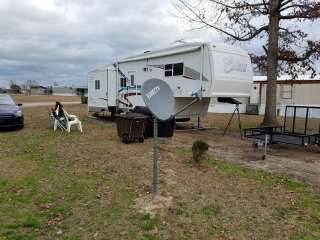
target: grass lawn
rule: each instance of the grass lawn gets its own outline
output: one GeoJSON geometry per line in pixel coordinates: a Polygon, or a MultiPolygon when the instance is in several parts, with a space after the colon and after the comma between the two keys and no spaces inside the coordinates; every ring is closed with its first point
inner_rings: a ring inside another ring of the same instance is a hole
{"type": "Polygon", "coordinates": [[[161,195],[169,201],[150,213],[136,207],[136,202],[149,195],[151,178],[152,140],[146,140],[144,144],[122,144],[116,134],[116,129],[110,124],[96,123],[86,117],[86,107],[82,105],[67,106],[68,112],[79,115],[83,123],[84,133],[80,133],[75,130],[68,134],[59,131],[55,132],[48,128],[47,112],[45,107],[25,109],[26,126],[22,131],[0,132],[0,240],[63,239],[199,239],[232,239],[236,240],[265,239],[315,240],[320,238],[320,196],[306,184],[296,180],[242,167],[210,156],[199,166],[194,166],[191,162],[191,149],[174,143],[180,137],[178,132],[173,139],[160,139],[160,173],[159,180],[161,195]]]}

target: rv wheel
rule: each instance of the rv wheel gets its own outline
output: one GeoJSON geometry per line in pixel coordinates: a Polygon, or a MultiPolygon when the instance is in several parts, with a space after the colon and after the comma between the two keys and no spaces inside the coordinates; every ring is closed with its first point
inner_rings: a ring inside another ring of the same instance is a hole
{"type": "Polygon", "coordinates": [[[141,137],[138,139],[139,143],[143,143],[144,141],[144,137],[141,137]]]}
{"type": "Polygon", "coordinates": [[[129,138],[128,134],[123,134],[122,138],[122,142],[126,144],[129,144],[129,138]]]}
{"type": "Polygon", "coordinates": [[[117,112],[115,107],[114,107],[109,107],[108,110],[111,114],[112,118],[117,112]]]}

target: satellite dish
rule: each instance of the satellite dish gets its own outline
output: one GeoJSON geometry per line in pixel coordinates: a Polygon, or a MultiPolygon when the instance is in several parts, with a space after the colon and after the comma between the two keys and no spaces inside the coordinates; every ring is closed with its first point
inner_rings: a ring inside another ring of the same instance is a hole
{"type": "Polygon", "coordinates": [[[168,84],[164,81],[159,79],[149,79],[143,83],[142,88],[142,96],[144,101],[146,105],[153,114],[160,120],[167,120],[171,118],[174,114],[174,108],[175,104],[172,90],[168,84]]]}

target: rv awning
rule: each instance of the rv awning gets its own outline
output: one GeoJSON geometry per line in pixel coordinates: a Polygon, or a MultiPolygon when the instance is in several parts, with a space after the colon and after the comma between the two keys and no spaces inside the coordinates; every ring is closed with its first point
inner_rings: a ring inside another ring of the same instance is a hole
{"type": "Polygon", "coordinates": [[[202,47],[198,45],[196,46],[191,46],[180,48],[175,48],[171,50],[160,51],[154,52],[150,52],[143,54],[127,58],[124,59],[119,61],[119,63],[122,63],[134,61],[147,59],[163,57],[164,56],[169,56],[184,53],[196,51],[200,49],[202,47]]]}

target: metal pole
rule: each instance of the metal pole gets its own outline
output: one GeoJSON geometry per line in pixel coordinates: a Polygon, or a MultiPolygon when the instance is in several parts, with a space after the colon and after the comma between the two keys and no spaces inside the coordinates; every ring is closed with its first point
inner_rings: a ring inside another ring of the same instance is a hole
{"type": "Polygon", "coordinates": [[[262,159],[265,160],[267,156],[267,150],[268,138],[268,134],[265,134],[264,147],[264,153],[262,159]]]}
{"type": "Polygon", "coordinates": [[[304,134],[307,134],[308,121],[309,113],[309,107],[307,107],[306,115],[305,122],[305,127],[304,134]]]}
{"type": "Polygon", "coordinates": [[[237,110],[236,108],[235,108],[230,119],[229,120],[229,121],[225,129],[224,130],[223,135],[224,137],[226,133],[230,126],[234,116],[237,110]]]}
{"type": "Polygon", "coordinates": [[[296,119],[296,106],[294,106],[294,113],[293,120],[292,133],[295,133],[295,129],[296,119]]]}
{"type": "Polygon", "coordinates": [[[158,121],[156,117],[154,115],[153,119],[154,127],[153,136],[154,134],[153,149],[153,170],[152,189],[152,194],[155,196],[159,195],[158,194],[158,168],[157,164],[158,160],[158,121]]]}
{"type": "Polygon", "coordinates": [[[186,105],[178,111],[172,116],[172,118],[183,112],[183,111],[191,106],[195,103],[199,101],[200,100],[198,97],[191,101],[190,103],[186,105]]]}
{"type": "Polygon", "coordinates": [[[240,134],[241,141],[243,139],[242,132],[242,126],[241,121],[239,108],[239,104],[236,105],[238,119],[238,123],[240,134]]]}
{"type": "Polygon", "coordinates": [[[287,117],[287,112],[288,106],[285,107],[285,111],[284,124],[283,128],[284,130],[282,131],[286,131],[286,127],[287,117]]]}

